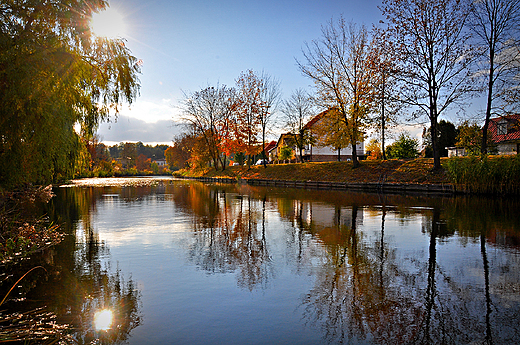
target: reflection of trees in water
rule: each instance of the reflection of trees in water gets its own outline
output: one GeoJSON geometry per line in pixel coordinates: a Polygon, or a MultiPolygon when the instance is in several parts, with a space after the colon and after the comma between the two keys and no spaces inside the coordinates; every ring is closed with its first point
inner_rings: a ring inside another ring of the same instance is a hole
{"type": "Polygon", "coordinates": [[[108,257],[109,251],[105,243],[100,241],[97,233],[89,226],[83,233],[84,239],[77,239],[73,266],[70,273],[63,271],[64,278],[60,282],[67,294],[58,307],[58,316],[64,317],[67,322],[73,325],[76,331],[74,335],[77,342],[81,344],[97,343],[100,338],[103,343],[115,344],[124,342],[128,339],[130,331],[140,324],[141,318],[139,310],[140,294],[132,279],[125,281],[119,269],[112,273],[109,264],[102,266],[102,261],[108,257]],[[110,330],[99,332],[93,329],[92,322],[95,313],[106,308],[113,312],[114,324],[110,330]]]}
{"type": "MultiPolygon", "coordinates": [[[[517,248],[519,216],[515,210],[518,203],[492,202],[488,200],[453,198],[429,199],[425,198],[389,197],[328,191],[301,191],[269,189],[268,199],[264,188],[242,190],[236,186],[212,186],[182,183],[172,191],[176,207],[192,215],[195,228],[190,254],[193,261],[208,272],[237,272],[239,285],[246,288],[265,287],[273,272],[267,245],[265,225],[265,209],[267,204],[292,226],[286,230],[288,255],[294,255],[298,272],[313,266],[316,283],[303,300],[305,320],[322,329],[328,341],[337,342],[360,339],[380,344],[409,343],[519,343],[520,336],[513,320],[520,320],[518,294],[518,262],[511,262],[515,256],[493,250],[489,256],[489,248],[517,248]],[[423,220],[423,233],[429,240],[423,251],[403,254],[386,237],[385,223],[390,216],[402,226],[414,218],[423,220]],[[439,247],[455,235],[461,244],[481,242],[481,260],[473,265],[483,273],[477,277],[465,277],[462,272],[472,268],[462,263],[460,267],[445,267],[439,247]],[[375,238],[368,237],[361,218],[366,209],[373,206],[382,224],[375,238]],[[329,211],[327,224],[319,220],[319,205],[329,211]]],[[[137,202],[142,198],[129,190],[124,201],[137,202]]],[[[98,254],[92,255],[85,252],[84,257],[103,256],[102,244],[97,244],[98,254]]],[[[104,270],[88,266],[88,270],[104,270]]]]}
{"type": "Polygon", "coordinates": [[[130,331],[141,323],[140,308],[140,293],[132,279],[125,280],[118,268],[114,273],[108,264],[109,250],[105,243],[100,240],[98,234],[91,228],[90,223],[96,201],[102,194],[100,190],[91,188],[84,189],[66,188],[57,191],[61,196],[52,201],[48,211],[51,218],[62,224],[61,229],[69,234],[59,246],[33,258],[29,265],[43,265],[47,271],[38,272],[37,281],[32,282],[31,290],[26,292],[26,302],[17,304],[12,308],[29,310],[43,306],[56,315],[57,324],[67,324],[71,326],[70,332],[74,342],[80,344],[103,343],[112,344],[123,343],[128,339],[130,331]],[[94,313],[104,308],[111,309],[114,314],[114,325],[109,331],[95,332],[92,323],[94,313]]]}
{"type": "Polygon", "coordinates": [[[265,223],[266,199],[256,201],[247,195],[229,194],[222,190],[216,189],[204,189],[190,188],[189,201],[195,215],[194,220],[194,241],[190,249],[190,257],[195,263],[208,272],[215,273],[232,272],[237,271],[238,277],[238,285],[251,290],[259,286],[265,288],[269,278],[272,274],[272,267],[267,245],[265,223]]]}
{"type": "MultiPolygon", "coordinates": [[[[384,224],[382,228],[380,241],[372,247],[368,246],[362,230],[358,228],[358,216],[364,212],[355,205],[351,209],[352,222],[348,225],[337,222],[333,228],[320,228],[316,225],[315,230],[320,239],[323,234],[327,234],[324,238],[333,239],[324,241],[327,251],[327,260],[316,276],[315,286],[305,297],[303,301],[305,308],[304,316],[309,323],[322,329],[326,340],[330,342],[340,342],[361,340],[374,341],[381,343],[404,343],[413,336],[414,328],[398,326],[404,324],[409,325],[418,312],[412,300],[400,294],[400,291],[389,289],[393,279],[397,274],[393,253],[384,242],[384,224]],[[335,233],[334,238],[330,233],[335,233]]],[[[335,217],[339,218],[339,213],[336,207],[335,217]]],[[[385,210],[382,219],[384,223],[385,210]]]]}
{"type": "MultiPolygon", "coordinates": [[[[515,326],[506,320],[518,320],[518,300],[512,309],[494,304],[489,292],[489,271],[484,244],[481,248],[484,271],[481,288],[467,283],[447,267],[439,266],[437,249],[438,243],[454,233],[454,229],[447,226],[448,222],[442,217],[440,208],[434,207],[429,211],[423,210],[423,231],[430,239],[427,252],[428,256],[426,261],[411,256],[403,262],[389,243],[385,242],[385,222],[387,211],[384,205],[380,211],[381,223],[379,240],[370,242],[364,237],[363,228],[356,219],[363,211],[352,205],[352,223],[346,224],[336,221],[333,227],[324,227],[310,221],[301,219],[295,224],[306,223],[306,231],[311,231],[325,246],[327,259],[316,274],[316,286],[303,298],[304,316],[308,323],[321,328],[327,341],[332,342],[365,341],[382,344],[408,343],[419,344],[462,344],[474,341],[499,344],[518,343],[519,335],[515,326]]],[[[338,220],[341,209],[336,206],[330,216],[338,220]]]]}

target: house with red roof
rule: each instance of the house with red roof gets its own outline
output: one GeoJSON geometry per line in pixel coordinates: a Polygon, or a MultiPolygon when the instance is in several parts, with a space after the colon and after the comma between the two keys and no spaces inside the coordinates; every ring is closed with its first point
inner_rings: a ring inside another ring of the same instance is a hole
{"type": "Polygon", "coordinates": [[[491,119],[489,125],[488,132],[491,139],[497,148],[498,154],[504,155],[505,154],[518,154],[520,151],[520,114],[512,114],[514,115],[509,115],[491,119]]]}
{"type": "Polygon", "coordinates": [[[267,142],[264,148],[264,150],[267,156],[269,161],[272,162],[274,159],[275,154],[276,156],[276,151],[277,143],[276,141],[272,141],[268,143],[267,142]]]}
{"type": "MultiPolygon", "coordinates": [[[[352,157],[352,146],[338,150],[330,146],[325,146],[317,144],[307,144],[302,153],[303,161],[315,162],[336,161],[349,161],[352,157]]],[[[314,116],[308,123],[304,125],[302,129],[307,132],[316,137],[318,131],[316,129],[329,113],[332,109],[328,109],[314,116]]],[[[295,147],[293,137],[298,134],[289,133],[285,133],[280,136],[277,145],[277,153],[279,154],[281,147],[286,146],[291,146],[294,152],[294,156],[293,159],[299,159],[299,150],[295,147]]],[[[356,145],[357,155],[360,158],[364,156],[364,142],[362,141],[356,145]]]]}
{"type": "MultiPolygon", "coordinates": [[[[520,114],[512,114],[490,119],[488,130],[488,135],[496,148],[496,153],[500,155],[517,154],[520,152],[520,114]]],[[[448,157],[459,156],[465,156],[466,152],[464,148],[460,147],[447,147],[448,151],[448,157]]]]}
{"type": "MultiPolygon", "coordinates": [[[[352,146],[350,145],[343,149],[338,150],[330,146],[324,146],[317,144],[311,145],[310,143],[305,149],[303,157],[305,161],[323,162],[326,161],[350,161],[352,157],[352,146]]],[[[329,109],[320,113],[311,119],[303,128],[304,130],[309,131],[313,135],[317,135],[315,130],[330,112],[334,110],[329,109]]],[[[364,149],[364,142],[357,143],[356,148],[358,158],[362,158],[365,154],[364,149]]]]}

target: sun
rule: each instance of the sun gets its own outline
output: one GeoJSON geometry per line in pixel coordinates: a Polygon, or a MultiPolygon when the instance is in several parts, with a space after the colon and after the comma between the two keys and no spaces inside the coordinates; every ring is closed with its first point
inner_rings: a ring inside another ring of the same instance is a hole
{"type": "Polygon", "coordinates": [[[109,7],[106,10],[99,13],[94,13],[91,20],[90,26],[92,31],[95,36],[103,38],[120,38],[125,37],[127,33],[127,29],[124,16],[116,10],[109,7]]]}

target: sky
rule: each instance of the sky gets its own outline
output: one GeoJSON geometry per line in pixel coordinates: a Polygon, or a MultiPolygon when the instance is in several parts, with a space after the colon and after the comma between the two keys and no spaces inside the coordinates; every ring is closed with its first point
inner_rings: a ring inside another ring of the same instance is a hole
{"type": "MultiPolygon", "coordinates": [[[[146,144],[171,144],[172,140],[184,130],[180,123],[181,110],[180,106],[185,94],[197,91],[209,86],[222,85],[233,86],[241,73],[251,69],[257,73],[265,72],[280,82],[283,99],[287,99],[296,88],[305,88],[312,92],[311,81],[302,75],[295,61],[303,61],[302,48],[308,43],[321,37],[321,28],[331,20],[344,19],[370,28],[384,19],[378,7],[383,2],[378,0],[310,0],[306,1],[280,0],[245,1],[229,0],[109,0],[110,8],[120,13],[127,27],[125,37],[127,46],[135,56],[143,62],[140,78],[140,95],[130,107],[126,103],[117,118],[100,125],[98,132],[101,141],[109,145],[129,141],[134,142],[141,141],[146,144]]],[[[421,139],[422,126],[402,125],[397,131],[406,131],[414,137],[421,139]]],[[[269,139],[276,139],[282,129],[276,128],[269,139]]]]}

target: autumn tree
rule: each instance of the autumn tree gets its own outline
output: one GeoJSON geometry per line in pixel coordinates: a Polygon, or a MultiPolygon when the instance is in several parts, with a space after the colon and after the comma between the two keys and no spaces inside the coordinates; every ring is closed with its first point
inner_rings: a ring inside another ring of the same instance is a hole
{"type": "Polygon", "coordinates": [[[237,94],[235,112],[234,124],[233,128],[234,138],[237,145],[237,152],[244,152],[248,157],[248,166],[250,166],[252,156],[258,154],[261,148],[259,145],[260,141],[261,126],[262,124],[260,115],[263,111],[262,109],[263,105],[261,96],[262,92],[262,81],[252,70],[248,70],[240,75],[236,81],[237,94]]]}
{"type": "Polygon", "coordinates": [[[190,162],[192,148],[194,147],[196,139],[195,135],[191,133],[183,133],[175,138],[173,142],[173,146],[168,147],[164,153],[166,161],[169,166],[170,170],[174,170],[178,169],[189,168],[189,160],[190,162]]]}
{"type": "MultiPolygon", "coordinates": [[[[503,109],[507,104],[507,96],[511,95],[511,91],[518,89],[519,82],[516,74],[520,65],[520,52],[518,48],[520,44],[520,0],[482,0],[478,1],[471,1],[471,12],[469,26],[474,35],[475,41],[480,49],[480,54],[477,66],[477,80],[481,81],[486,85],[483,89],[486,94],[486,111],[482,133],[481,154],[487,154],[487,132],[492,114],[503,109]]],[[[517,108],[518,103],[513,102],[517,108]]]]}
{"type": "Polygon", "coordinates": [[[368,156],[367,159],[372,160],[379,160],[383,158],[383,154],[381,148],[381,144],[377,139],[373,138],[372,138],[366,146],[365,148],[368,156]]]}
{"type": "Polygon", "coordinates": [[[310,95],[304,89],[298,89],[293,92],[289,98],[283,102],[282,108],[284,127],[286,129],[293,134],[296,148],[299,150],[300,162],[303,162],[303,150],[305,146],[313,142],[313,138],[312,133],[304,128],[306,124],[315,113],[315,105],[310,95]]]}
{"type": "Polygon", "coordinates": [[[468,36],[465,31],[465,25],[468,14],[467,0],[383,0],[382,11],[388,21],[388,29],[399,60],[399,72],[397,76],[402,86],[402,101],[409,106],[417,110],[413,113],[414,117],[426,116],[429,120],[432,137],[432,145],[434,161],[434,169],[441,169],[437,129],[438,119],[449,107],[462,100],[468,90],[466,78],[470,61],[470,50],[468,44],[468,36]]]}
{"type": "MultiPolygon", "coordinates": [[[[482,143],[483,131],[481,127],[476,123],[472,123],[468,121],[464,121],[457,129],[456,146],[461,147],[465,149],[467,155],[474,156],[481,154],[482,150],[482,143]]],[[[486,143],[487,149],[490,153],[494,153],[495,149],[494,144],[490,136],[488,134],[486,143]]]]}
{"type": "Polygon", "coordinates": [[[109,117],[111,110],[117,111],[123,101],[130,103],[136,98],[139,87],[138,74],[140,70],[140,63],[130,52],[122,39],[108,39],[96,38],[91,35],[88,24],[93,12],[101,11],[106,8],[107,2],[103,0],[73,0],[33,1],[11,0],[0,4],[0,180],[2,185],[10,188],[29,183],[46,183],[71,176],[82,145],[79,136],[74,130],[75,123],[80,125],[82,134],[93,133],[98,124],[109,117]]]}
{"type": "Polygon", "coordinates": [[[362,141],[364,130],[368,123],[368,118],[374,107],[374,88],[371,67],[369,60],[371,51],[369,34],[365,26],[357,27],[354,23],[347,24],[342,17],[337,23],[332,21],[326,26],[322,27],[322,37],[305,46],[303,53],[305,61],[297,63],[302,73],[313,81],[317,89],[317,99],[320,105],[326,108],[335,108],[340,116],[338,118],[341,122],[352,149],[352,159],[354,167],[359,165],[357,154],[356,145],[362,141]]]}
{"type": "Polygon", "coordinates": [[[224,86],[217,85],[215,88],[211,86],[199,91],[185,94],[184,96],[183,109],[184,119],[204,141],[208,152],[215,168],[225,170],[225,164],[222,158],[223,147],[226,147],[225,142],[231,134],[231,122],[233,113],[235,106],[235,89],[224,86]]]}
{"type": "Polygon", "coordinates": [[[143,154],[140,154],[136,159],[136,167],[138,171],[143,171],[150,170],[151,168],[151,159],[147,157],[143,154]]]}

